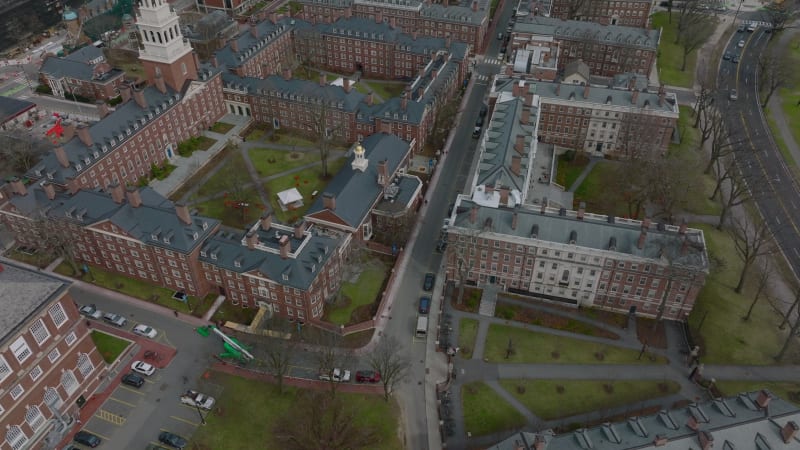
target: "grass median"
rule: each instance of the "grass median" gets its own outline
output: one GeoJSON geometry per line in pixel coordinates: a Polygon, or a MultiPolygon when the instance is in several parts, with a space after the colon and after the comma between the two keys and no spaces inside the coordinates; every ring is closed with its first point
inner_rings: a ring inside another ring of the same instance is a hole
{"type": "Polygon", "coordinates": [[[104,359],[106,363],[113,363],[123,351],[131,344],[130,341],[124,340],[100,331],[93,330],[91,333],[91,338],[100,353],[104,359]]]}
{"type": "Polygon", "coordinates": [[[473,382],[463,386],[461,390],[465,431],[474,436],[479,436],[517,428],[525,424],[525,417],[489,386],[483,382],[473,382]]]}
{"type": "Polygon", "coordinates": [[[476,345],[476,340],[479,324],[478,320],[474,319],[463,318],[459,320],[459,332],[458,339],[459,353],[460,357],[467,360],[472,358],[472,355],[476,345]]]}

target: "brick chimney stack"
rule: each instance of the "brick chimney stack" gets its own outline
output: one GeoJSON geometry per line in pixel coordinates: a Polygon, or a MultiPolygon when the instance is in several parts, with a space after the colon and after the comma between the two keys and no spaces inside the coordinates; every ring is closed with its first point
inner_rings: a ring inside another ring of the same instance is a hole
{"type": "Polygon", "coordinates": [[[520,123],[524,125],[526,125],[530,123],[530,118],[531,112],[529,108],[523,108],[522,113],[521,111],[520,123]]]}
{"type": "Polygon", "coordinates": [[[73,138],[75,134],[76,126],[74,121],[68,120],[62,120],[61,124],[63,129],[62,136],[62,142],[67,142],[73,138]]]}
{"type": "Polygon", "coordinates": [[[713,447],[714,439],[713,435],[709,432],[705,430],[699,430],[698,433],[698,437],[701,449],[702,450],[709,450],[713,447]]]}
{"type": "Polygon", "coordinates": [[[246,242],[248,249],[253,250],[254,250],[258,242],[258,237],[257,233],[251,231],[246,234],[246,242]]]}
{"type": "Polygon", "coordinates": [[[631,96],[631,103],[632,105],[636,105],[638,100],[639,91],[637,90],[633,90],[631,96]]]}
{"type": "Polygon", "coordinates": [[[294,225],[294,237],[297,239],[303,239],[305,230],[306,228],[305,222],[301,220],[294,225]]]}
{"type": "Polygon", "coordinates": [[[503,205],[508,205],[509,194],[510,192],[509,187],[505,186],[501,186],[499,189],[500,197],[500,204],[503,205]]]}
{"type": "Polygon", "coordinates": [[[688,227],[687,219],[683,218],[681,224],[680,224],[678,233],[681,234],[686,234],[688,227]]]}
{"type": "Polygon", "coordinates": [[[644,217],[641,223],[641,225],[642,231],[646,232],[650,228],[651,224],[651,219],[648,217],[644,217]]]}
{"type": "Polygon", "coordinates": [[[158,91],[162,93],[162,94],[166,94],[167,90],[164,78],[163,77],[159,72],[155,77],[155,85],[158,91]]]}
{"type": "Polygon", "coordinates": [[[68,157],[64,148],[60,145],[54,147],[54,153],[56,156],[57,160],[62,167],[66,168],[70,165],[68,157]]]}
{"type": "Polygon", "coordinates": [[[387,160],[383,160],[378,162],[377,167],[378,184],[383,187],[388,186],[389,182],[389,177],[387,160]]]}
{"type": "Polygon", "coordinates": [[[320,87],[322,87],[326,86],[327,82],[327,78],[325,73],[324,72],[320,72],[319,77],[319,83],[320,87]]]}
{"type": "Polygon", "coordinates": [[[406,91],[401,94],[401,108],[404,112],[407,108],[408,100],[408,91],[406,91]]]}
{"type": "Polygon", "coordinates": [[[115,203],[120,204],[125,200],[125,192],[123,186],[119,182],[115,182],[111,184],[110,183],[109,188],[110,194],[112,199],[115,203]]]}
{"type": "Polygon", "coordinates": [[[540,435],[537,434],[534,439],[533,446],[533,450],[545,450],[546,448],[546,441],[544,437],[540,435]]]}
{"type": "Polygon", "coordinates": [[[781,429],[781,435],[782,439],[785,444],[789,444],[796,436],[800,428],[796,422],[792,421],[788,421],[781,429]]]}
{"type": "Polygon", "coordinates": [[[236,38],[229,40],[229,45],[234,53],[238,53],[239,52],[239,48],[237,39],[236,38]]]}
{"type": "Polygon", "coordinates": [[[144,96],[144,94],[143,89],[134,89],[133,92],[133,97],[136,103],[142,108],[147,108],[147,102],[144,96]]]}
{"type": "Polygon", "coordinates": [[[513,154],[515,155],[512,155],[511,165],[510,169],[513,174],[517,176],[520,176],[521,170],[521,156],[519,155],[513,154]]]}
{"type": "Polygon", "coordinates": [[[258,29],[256,25],[258,25],[255,23],[251,23],[250,28],[250,33],[253,38],[258,39],[259,37],[259,33],[258,29]]]}
{"type": "Polygon", "coordinates": [[[373,93],[371,90],[367,95],[365,101],[367,105],[372,106],[374,101],[374,98],[373,93]]]}
{"type": "Polygon", "coordinates": [[[583,94],[583,98],[588,100],[590,92],[590,87],[587,83],[584,88],[583,94]]]}
{"type": "Polygon", "coordinates": [[[666,96],[666,92],[665,88],[663,84],[661,84],[659,88],[658,95],[658,104],[659,106],[663,106],[665,97],[666,96]]]}
{"type": "Polygon", "coordinates": [[[555,94],[556,96],[560,96],[561,83],[557,83],[556,85],[555,94]]]}
{"type": "Polygon", "coordinates": [[[349,94],[351,91],[351,86],[350,81],[348,78],[344,78],[343,83],[343,88],[345,92],[349,94]]]}
{"type": "Polygon", "coordinates": [[[515,139],[514,149],[517,153],[522,154],[524,154],[525,146],[525,136],[520,134],[516,136],[516,141],[515,139]]]}
{"type": "Polygon", "coordinates": [[[516,82],[515,81],[512,87],[512,93],[513,97],[520,97],[523,95],[523,91],[525,83],[524,80],[520,80],[516,82]]]}
{"type": "Polygon", "coordinates": [[[580,220],[584,220],[586,207],[586,203],[584,202],[580,202],[578,211],[577,212],[577,219],[580,220]]]}
{"type": "Polygon", "coordinates": [[[471,7],[473,12],[477,12],[478,10],[478,2],[477,0],[473,0],[472,5],[471,7]]]}
{"type": "Polygon", "coordinates": [[[261,230],[266,231],[267,231],[271,228],[272,222],[272,218],[270,213],[265,213],[261,216],[260,221],[260,226],[261,230]]]}
{"type": "Polygon", "coordinates": [[[279,240],[280,254],[281,259],[286,259],[289,257],[290,247],[290,241],[288,235],[282,235],[279,240]]]}
{"type": "Polygon", "coordinates": [[[133,208],[138,208],[142,203],[141,197],[139,191],[136,187],[130,186],[126,189],[126,194],[128,202],[133,208]]]}
{"type": "Polygon", "coordinates": [[[45,182],[41,185],[46,195],[49,200],[54,200],[56,195],[56,193],[55,188],[53,184],[49,182],[45,182]]]}
{"type": "Polygon", "coordinates": [[[287,80],[287,81],[292,79],[292,70],[289,68],[284,68],[282,72],[282,75],[285,80],[287,80]]]}
{"type": "Polygon", "coordinates": [[[77,126],[76,132],[80,140],[88,147],[93,146],[93,141],[89,131],[89,127],[84,124],[81,124],[77,126]]]}
{"type": "Polygon", "coordinates": [[[646,241],[647,232],[643,229],[642,230],[638,239],[637,244],[637,248],[640,250],[644,249],[646,241]]]}
{"type": "Polygon", "coordinates": [[[336,208],[336,198],[335,194],[329,192],[325,192],[322,194],[323,198],[323,207],[330,210],[335,210],[336,208]]]}
{"type": "Polygon", "coordinates": [[[478,211],[478,206],[475,205],[471,208],[470,213],[470,223],[476,223],[477,219],[478,211]]]}
{"type": "Polygon", "coordinates": [[[518,221],[518,214],[515,210],[512,214],[512,218],[511,227],[512,230],[516,230],[517,229],[518,221]]]}
{"type": "Polygon", "coordinates": [[[10,183],[13,192],[17,194],[17,195],[24,196],[27,194],[27,190],[24,184],[18,177],[13,177],[10,183]]]}
{"type": "Polygon", "coordinates": [[[176,214],[181,222],[186,225],[190,225],[192,222],[188,207],[188,206],[180,202],[175,203],[175,208],[176,214]]]}
{"type": "Polygon", "coordinates": [[[772,398],[772,393],[765,389],[762,389],[758,394],[756,401],[756,403],[759,407],[763,409],[767,408],[772,398]]]}
{"type": "Polygon", "coordinates": [[[99,100],[95,102],[95,103],[99,118],[102,120],[104,118],[110,113],[109,109],[106,103],[100,100],[99,100]]]}
{"type": "Polygon", "coordinates": [[[665,446],[669,441],[667,437],[663,435],[656,435],[656,436],[653,442],[653,446],[658,447],[665,446]]]}

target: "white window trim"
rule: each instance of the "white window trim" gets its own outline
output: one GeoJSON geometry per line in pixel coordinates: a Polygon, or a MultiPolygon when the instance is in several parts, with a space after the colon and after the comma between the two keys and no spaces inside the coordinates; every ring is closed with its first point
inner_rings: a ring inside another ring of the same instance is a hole
{"type": "Polygon", "coordinates": [[[66,336],[65,341],[68,346],[71,346],[76,342],[77,338],[76,333],[73,331],[66,336]]]}
{"type": "Polygon", "coordinates": [[[54,323],[57,328],[59,328],[68,321],[68,318],[66,312],[63,307],[60,303],[56,303],[49,308],[49,314],[54,323]],[[64,319],[59,322],[59,318],[64,319]]]}
{"type": "Polygon", "coordinates": [[[33,382],[40,378],[43,373],[43,371],[39,365],[37,365],[28,373],[33,382]]]}
{"type": "Polygon", "coordinates": [[[9,346],[15,357],[20,364],[22,363],[32,356],[33,354],[32,350],[23,336],[21,336],[9,346]]]}
{"type": "Polygon", "coordinates": [[[48,359],[52,364],[60,358],[61,354],[58,348],[54,348],[48,355],[48,359]]]}
{"type": "Polygon", "coordinates": [[[51,334],[47,328],[46,324],[42,318],[36,320],[29,330],[34,339],[36,343],[40,346],[48,340],[51,336],[51,334]],[[40,335],[42,335],[40,340],[40,335]]]}
{"type": "Polygon", "coordinates": [[[12,369],[5,358],[1,355],[0,356],[0,382],[4,381],[5,379],[13,373],[12,369]]]}
{"type": "Polygon", "coordinates": [[[22,384],[18,384],[11,388],[9,392],[10,396],[11,396],[12,400],[16,400],[22,396],[25,392],[25,390],[22,384]]]}

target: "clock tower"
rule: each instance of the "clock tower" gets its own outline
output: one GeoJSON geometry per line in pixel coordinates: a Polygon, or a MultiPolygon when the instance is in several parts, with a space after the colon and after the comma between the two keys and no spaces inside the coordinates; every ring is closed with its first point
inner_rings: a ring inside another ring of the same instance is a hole
{"type": "Polygon", "coordinates": [[[139,53],[139,57],[150,85],[154,84],[157,76],[161,76],[169,87],[176,91],[181,91],[186,81],[197,79],[197,65],[191,45],[182,35],[177,14],[172,9],[166,0],[140,0],[136,23],[138,27],[142,46],[139,53]]]}

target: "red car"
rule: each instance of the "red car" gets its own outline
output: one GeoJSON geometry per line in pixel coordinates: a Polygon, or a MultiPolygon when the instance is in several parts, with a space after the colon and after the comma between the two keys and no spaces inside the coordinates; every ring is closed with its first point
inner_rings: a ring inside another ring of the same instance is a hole
{"type": "Polygon", "coordinates": [[[356,382],[364,382],[375,383],[380,382],[381,378],[380,373],[375,371],[368,370],[356,371],[356,382]]]}

